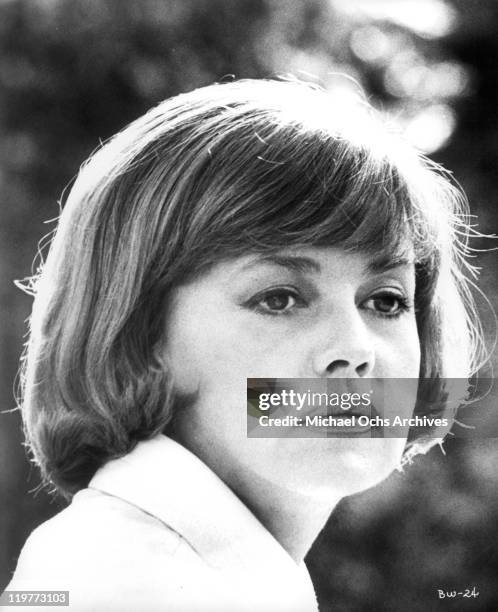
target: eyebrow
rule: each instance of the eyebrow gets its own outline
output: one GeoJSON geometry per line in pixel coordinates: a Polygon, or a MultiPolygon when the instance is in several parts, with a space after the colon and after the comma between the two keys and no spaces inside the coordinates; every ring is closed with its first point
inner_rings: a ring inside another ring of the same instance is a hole
{"type": "Polygon", "coordinates": [[[388,271],[398,267],[409,266],[414,265],[414,260],[403,256],[398,256],[390,254],[384,256],[378,257],[369,262],[368,269],[370,272],[377,273],[388,271]]]}
{"type": "Polygon", "coordinates": [[[317,273],[321,271],[321,266],[317,261],[311,258],[303,256],[284,255],[278,254],[266,254],[258,257],[257,260],[246,264],[245,268],[253,266],[262,263],[274,264],[299,273],[308,273],[312,272],[317,273]]]}
{"type": "MultiPolygon", "coordinates": [[[[321,264],[311,257],[276,254],[266,254],[258,257],[256,261],[251,262],[244,267],[252,267],[257,264],[264,263],[274,264],[299,273],[319,273],[321,270],[321,264]]],[[[389,254],[384,256],[378,257],[373,259],[368,263],[367,270],[372,273],[378,273],[385,272],[400,267],[414,265],[413,260],[403,256],[395,256],[389,254]]]]}

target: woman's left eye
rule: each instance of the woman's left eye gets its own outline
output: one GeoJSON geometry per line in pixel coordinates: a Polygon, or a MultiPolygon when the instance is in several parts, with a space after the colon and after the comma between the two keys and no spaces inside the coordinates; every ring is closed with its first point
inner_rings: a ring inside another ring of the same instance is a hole
{"type": "Polygon", "coordinates": [[[365,301],[363,305],[366,309],[374,311],[377,315],[385,317],[396,317],[409,310],[410,308],[407,298],[402,295],[387,293],[375,295],[365,301]]]}

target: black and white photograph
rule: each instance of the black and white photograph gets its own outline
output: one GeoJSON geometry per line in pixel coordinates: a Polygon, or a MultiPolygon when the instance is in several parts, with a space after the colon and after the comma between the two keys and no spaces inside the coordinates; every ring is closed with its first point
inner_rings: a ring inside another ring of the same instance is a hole
{"type": "Polygon", "coordinates": [[[498,4],[496,0],[2,0],[0,12],[0,610],[67,610],[77,612],[498,612],[498,194],[498,4]]]}

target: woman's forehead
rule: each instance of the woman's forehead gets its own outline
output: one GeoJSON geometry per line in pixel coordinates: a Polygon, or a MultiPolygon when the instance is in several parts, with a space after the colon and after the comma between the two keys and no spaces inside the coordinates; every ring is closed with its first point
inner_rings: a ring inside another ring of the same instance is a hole
{"type": "Polygon", "coordinates": [[[286,248],[264,253],[254,253],[232,258],[223,259],[213,267],[222,278],[225,273],[227,278],[236,277],[241,274],[250,274],[259,270],[263,267],[272,267],[303,275],[319,275],[333,269],[346,277],[354,270],[366,274],[379,274],[397,268],[414,268],[415,258],[413,247],[407,242],[402,249],[390,252],[384,251],[373,254],[369,252],[360,250],[353,251],[336,246],[325,247],[321,246],[307,246],[286,248]]]}

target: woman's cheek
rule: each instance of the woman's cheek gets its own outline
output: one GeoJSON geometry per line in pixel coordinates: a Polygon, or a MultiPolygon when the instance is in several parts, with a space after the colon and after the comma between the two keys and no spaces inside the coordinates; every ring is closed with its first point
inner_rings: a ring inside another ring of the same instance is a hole
{"type": "Polygon", "coordinates": [[[396,373],[389,376],[395,376],[401,378],[416,378],[419,376],[420,364],[420,343],[416,326],[410,322],[401,329],[393,333],[391,339],[391,346],[389,352],[392,357],[392,368],[396,373]]]}

